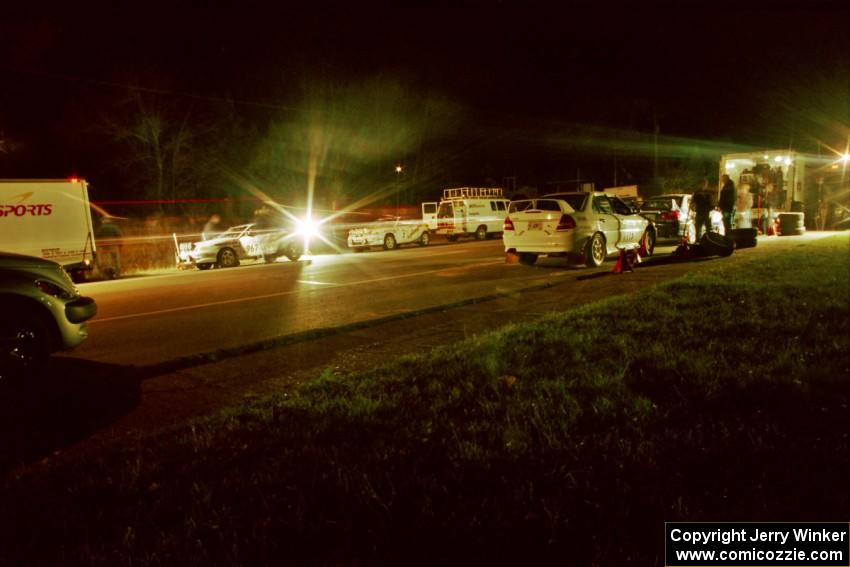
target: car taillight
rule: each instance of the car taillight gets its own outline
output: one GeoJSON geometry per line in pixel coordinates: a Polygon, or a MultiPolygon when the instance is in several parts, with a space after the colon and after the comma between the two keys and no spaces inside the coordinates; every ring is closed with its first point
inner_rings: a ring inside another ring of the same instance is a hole
{"type": "Polygon", "coordinates": [[[659,216],[660,220],[675,221],[679,220],[679,212],[670,210],[672,211],[666,211],[659,216]]]}
{"type": "Polygon", "coordinates": [[[563,214],[556,228],[556,231],[563,231],[575,228],[576,224],[575,220],[569,215],[563,214]]]}
{"type": "Polygon", "coordinates": [[[510,218],[506,217],[504,221],[503,227],[503,231],[512,231],[514,230],[514,226],[510,218]]]}

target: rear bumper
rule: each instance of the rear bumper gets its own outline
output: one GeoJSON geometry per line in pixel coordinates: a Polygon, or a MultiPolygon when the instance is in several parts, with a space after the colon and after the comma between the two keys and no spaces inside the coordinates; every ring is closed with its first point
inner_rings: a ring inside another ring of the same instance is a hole
{"type": "Polygon", "coordinates": [[[560,232],[549,238],[529,238],[524,234],[518,235],[512,231],[503,232],[503,240],[506,252],[527,253],[546,255],[570,255],[580,253],[586,239],[579,238],[574,230],[560,232]]]}

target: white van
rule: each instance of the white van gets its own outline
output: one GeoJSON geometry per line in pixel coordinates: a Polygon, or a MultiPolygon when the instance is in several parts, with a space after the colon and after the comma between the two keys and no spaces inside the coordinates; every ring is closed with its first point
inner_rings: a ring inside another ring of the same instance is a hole
{"type": "Polygon", "coordinates": [[[71,273],[91,269],[95,252],[95,245],[87,185],[83,179],[65,180],[0,180],[0,250],[47,259],[58,263],[71,273]]]}
{"type": "Polygon", "coordinates": [[[501,235],[504,220],[507,215],[509,200],[504,197],[502,188],[485,188],[463,187],[461,188],[445,189],[437,213],[437,233],[446,235],[448,240],[453,241],[462,236],[472,236],[481,241],[489,236],[501,235]]]}

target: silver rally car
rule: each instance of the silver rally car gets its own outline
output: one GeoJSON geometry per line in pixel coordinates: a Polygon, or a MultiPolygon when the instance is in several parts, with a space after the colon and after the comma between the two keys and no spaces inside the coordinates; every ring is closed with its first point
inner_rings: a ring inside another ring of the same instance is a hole
{"type": "Polygon", "coordinates": [[[285,229],[263,229],[254,224],[245,224],[232,227],[214,238],[193,243],[190,248],[179,252],[178,259],[178,267],[197,266],[201,271],[212,267],[225,268],[238,266],[241,261],[248,259],[262,259],[268,262],[273,262],[278,258],[284,256],[291,261],[296,261],[305,253],[304,237],[293,231],[285,229]]]}

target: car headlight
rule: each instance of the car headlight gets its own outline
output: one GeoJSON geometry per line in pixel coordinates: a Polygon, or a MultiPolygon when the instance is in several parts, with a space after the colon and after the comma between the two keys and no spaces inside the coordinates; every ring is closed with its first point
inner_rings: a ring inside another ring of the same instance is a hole
{"type": "Polygon", "coordinates": [[[36,280],[35,283],[36,287],[45,294],[65,300],[73,299],[74,294],[53,282],[46,280],[36,280]]]}
{"type": "Polygon", "coordinates": [[[318,236],[319,232],[319,224],[315,222],[312,218],[304,218],[300,219],[296,219],[296,234],[300,235],[308,239],[318,236]]]}

